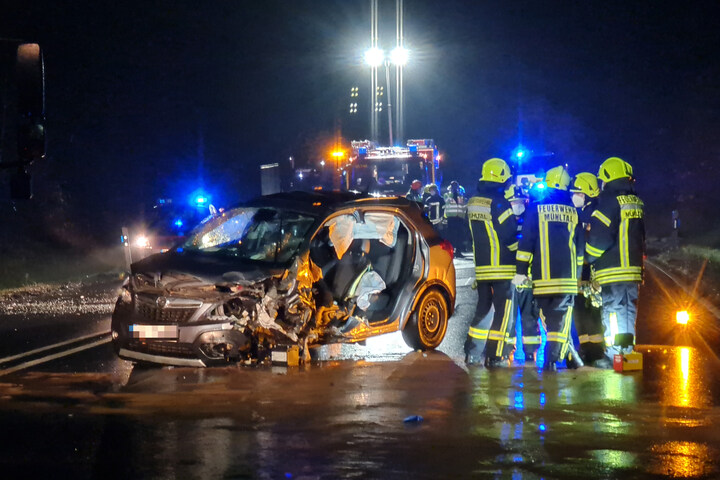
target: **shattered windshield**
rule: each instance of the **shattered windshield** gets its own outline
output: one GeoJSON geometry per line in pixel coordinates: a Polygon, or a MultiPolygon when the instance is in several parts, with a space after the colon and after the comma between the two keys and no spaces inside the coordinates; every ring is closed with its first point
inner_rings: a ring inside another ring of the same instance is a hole
{"type": "Polygon", "coordinates": [[[205,223],[193,232],[181,248],[185,251],[199,251],[224,255],[242,259],[270,263],[284,263],[293,258],[316,219],[312,216],[275,208],[245,208],[241,207],[225,212],[220,216],[205,223]]]}

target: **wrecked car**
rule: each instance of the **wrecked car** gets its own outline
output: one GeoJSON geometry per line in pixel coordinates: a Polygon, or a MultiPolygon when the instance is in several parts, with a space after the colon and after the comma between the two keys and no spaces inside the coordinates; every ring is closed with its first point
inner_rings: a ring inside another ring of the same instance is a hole
{"type": "Polygon", "coordinates": [[[120,292],[112,318],[112,340],[119,357],[136,362],[199,367],[239,361],[263,361],[273,350],[298,346],[301,357],[307,359],[312,348],[323,344],[361,342],[366,338],[400,330],[407,344],[415,349],[434,349],[443,341],[456,298],[452,245],[437,235],[418,204],[402,198],[375,198],[347,193],[314,193],[292,192],[266,196],[228,210],[197,227],[184,242],[165,253],[153,255],[133,264],[128,278],[120,292]]]}

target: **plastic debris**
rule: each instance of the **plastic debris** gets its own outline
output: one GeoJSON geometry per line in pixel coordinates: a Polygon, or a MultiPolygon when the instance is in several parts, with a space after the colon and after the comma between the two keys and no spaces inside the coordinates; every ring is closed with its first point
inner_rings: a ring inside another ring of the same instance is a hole
{"type": "Polygon", "coordinates": [[[419,423],[423,421],[424,420],[422,416],[418,415],[412,415],[407,417],[402,421],[405,423],[419,423]]]}

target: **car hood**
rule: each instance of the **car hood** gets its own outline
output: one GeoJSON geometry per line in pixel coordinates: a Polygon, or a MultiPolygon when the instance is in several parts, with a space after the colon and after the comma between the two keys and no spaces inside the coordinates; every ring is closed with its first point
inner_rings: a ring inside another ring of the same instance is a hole
{"type": "Polygon", "coordinates": [[[258,282],[273,276],[281,275],[285,272],[284,268],[262,266],[225,257],[202,253],[186,253],[168,252],[150,256],[132,264],[131,269],[132,274],[142,273],[147,274],[157,274],[161,276],[171,273],[181,273],[190,275],[210,284],[230,283],[243,284],[249,284],[258,282]]]}

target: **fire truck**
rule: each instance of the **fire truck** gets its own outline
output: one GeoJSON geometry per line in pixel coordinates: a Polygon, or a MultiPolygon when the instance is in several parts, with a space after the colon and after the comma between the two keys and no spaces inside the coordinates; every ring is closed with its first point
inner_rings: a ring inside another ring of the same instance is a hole
{"type": "Polygon", "coordinates": [[[406,194],[413,180],[420,180],[424,185],[432,183],[441,183],[440,156],[437,147],[432,139],[410,139],[404,147],[381,147],[368,140],[351,142],[352,153],[341,172],[344,182],[345,189],[366,192],[375,196],[401,196],[406,194]]]}
{"type": "Polygon", "coordinates": [[[369,140],[352,141],[350,152],[334,152],[332,159],[323,160],[319,166],[285,169],[278,163],[262,165],[260,173],[262,194],[266,195],[282,191],[297,190],[308,191],[331,190],[356,191],[376,196],[405,196],[413,180],[419,180],[425,185],[432,183],[440,184],[442,180],[440,165],[440,155],[433,139],[412,139],[407,141],[405,147],[382,147],[369,140]]]}

